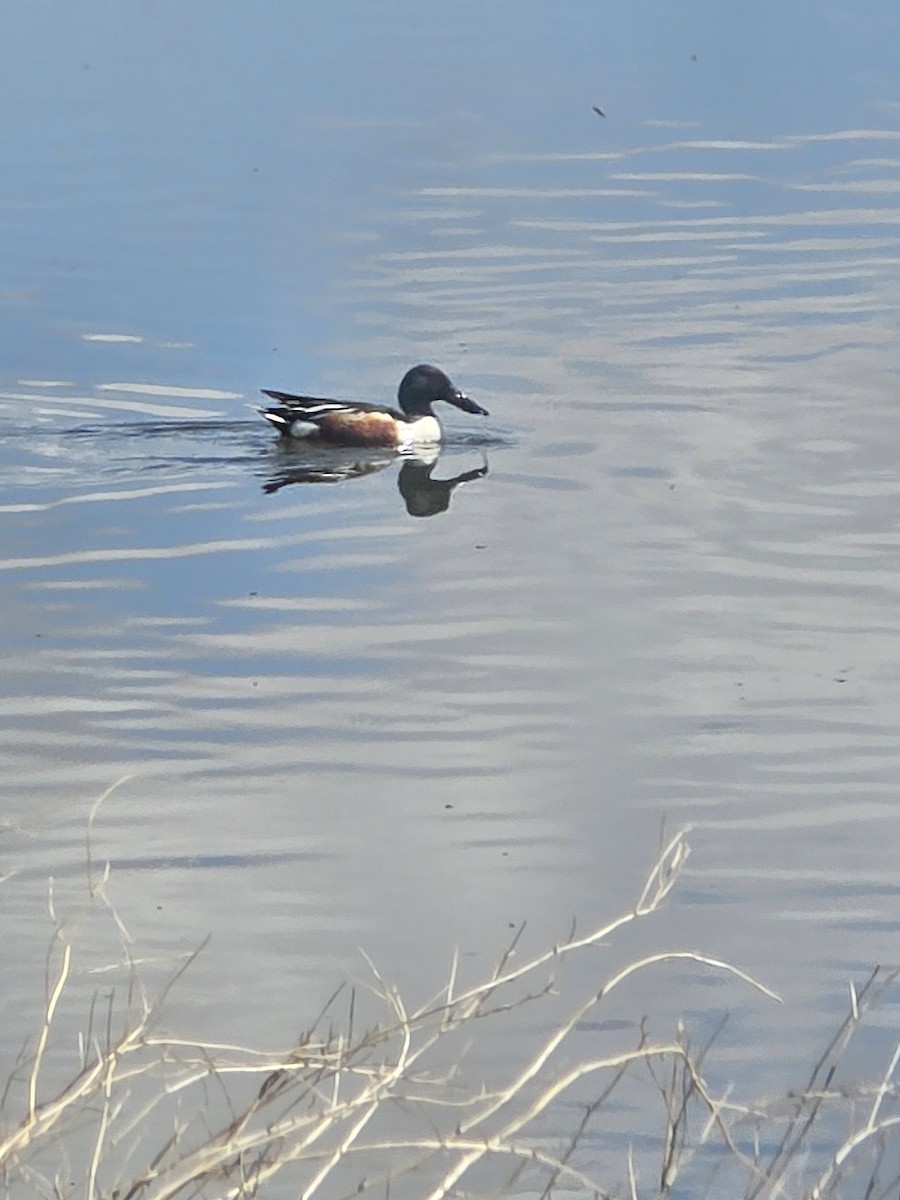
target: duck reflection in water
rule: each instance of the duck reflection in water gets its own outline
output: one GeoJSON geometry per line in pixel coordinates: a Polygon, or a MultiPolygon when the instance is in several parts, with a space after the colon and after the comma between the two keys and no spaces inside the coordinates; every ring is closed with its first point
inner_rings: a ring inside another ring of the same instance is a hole
{"type": "Polygon", "coordinates": [[[425,461],[423,456],[406,456],[398,474],[398,488],[405,502],[407,511],[411,516],[422,517],[432,516],[448,509],[453,491],[458,485],[488,476],[488,466],[486,457],[481,466],[445,479],[433,479],[432,473],[437,463],[437,455],[430,461],[425,461]]]}
{"type": "Polygon", "coordinates": [[[489,472],[486,457],[482,465],[447,478],[432,478],[440,456],[439,447],[418,448],[400,453],[364,453],[333,450],[310,457],[305,456],[302,462],[285,461],[263,486],[264,493],[274,494],[284,487],[294,484],[336,483],[381,471],[399,459],[398,488],[410,516],[423,517],[435,515],[448,509],[453,491],[458,485],[485,477],[489,472]]]}

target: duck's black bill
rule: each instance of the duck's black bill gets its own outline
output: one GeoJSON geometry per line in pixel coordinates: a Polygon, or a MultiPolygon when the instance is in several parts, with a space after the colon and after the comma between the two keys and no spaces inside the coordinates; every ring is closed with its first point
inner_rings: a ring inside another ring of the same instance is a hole
{"type": "Polygon", "coordinates": [[[450,402],[462,410],[471,414],[484,415],[489,415],[488,411],[482,407],[464,393],[456,392],[450,402]]]}

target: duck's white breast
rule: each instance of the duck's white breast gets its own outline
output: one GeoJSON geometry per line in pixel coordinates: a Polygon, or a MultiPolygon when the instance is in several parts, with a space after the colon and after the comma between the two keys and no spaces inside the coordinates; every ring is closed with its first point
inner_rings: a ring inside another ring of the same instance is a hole
{"type": "Polygon", "coordinates": [[[403,433],[401,445],[406,447],[434,444],[441,442],[441,427],[437,418],[432,415],[427,415],[415,419],[406,423],[403,433]]]}

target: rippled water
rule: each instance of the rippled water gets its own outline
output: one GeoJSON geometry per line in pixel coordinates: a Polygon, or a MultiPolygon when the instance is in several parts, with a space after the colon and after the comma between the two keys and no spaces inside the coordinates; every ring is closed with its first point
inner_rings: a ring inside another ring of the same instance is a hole
{"type": "Polygon", "coordinates": [[[8,334],[0,387],[3,807],[4,1011],[16,1027],[42,987],[48,877],[64,913],[83,904],[87,817],[92,799],[126,775],[94,820],[93,857],[112,861],[111,891],[142,955],[165,966],[211,931],[213,940],[174,998],[173,1022],[267,1045],[289,1038],[366,950],[390,978],[419,995],[435,990],[457,945],[467,970],[483,970],[521,920],[532,948],[626,906],[655,851],[660,821],[694,825],[692,867],[667,918],[622,951],[683,942],[724,956],[761,976],[789,1002],[778,1009],[736,985],[670,969],[630,1003],[659,1015],[734,1013],[718,1070],[755,1092],[797,1082],[838,1019],[848,980],[898,956],[898,748],[897,389],[900,372],[900,138],[895,45],[826,4],[816,45],[768,51],[764,20],[736,32],[696,4],[685,29],[643,29],[632,14],[604,40],[586,3],[548,24],[535,4],[507,40],[474,39],[461,14],[359,13],[352,35],[333,17],[281,14],[296,38],[323,51],[311,75],[285,73],[290,53],[275,25],[249,29],[236,9],[211,31],[194,16],[117,16],[96,46],[64,27],[42,44],[37,20],[20,16],[31,66],[55,77],[0,145],[11,187],[0,213],[8,257],[0,283],[8,334]],[[436,464],[283,449],[248,408],[261,385],[389,402],[404,369],[437,360],[492,416],[449,415],[447,443],[436,464]],[[455,50],[454,89],[437,97],[428,82],[455,50]],[[329,70],[353,62],[345,98],[323,89],[329,70]],[[829,69],[847,57],[831,103],[829,69]]]}

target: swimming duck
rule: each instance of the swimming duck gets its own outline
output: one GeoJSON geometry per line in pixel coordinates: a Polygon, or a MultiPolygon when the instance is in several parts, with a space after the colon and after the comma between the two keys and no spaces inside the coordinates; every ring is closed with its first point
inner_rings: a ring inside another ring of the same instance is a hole
{"type": "Polygon", "coordinates": [[[364,446],[388,446],[400,450],[417,446],[441,443],[442,427],[431,406],[436,402],[444,401],[472,414],[488,415],[487,411],[455,387],[446,374],[436,367],[423,364],[411,368],[402,379],[398,391],[398,401],[401,411],[377,404],[310,397],[263,389],[263,394],[278,402],[275,407],[259,408],[258,412],[284,437],[303,438],[330,444],[364,446]]]}

